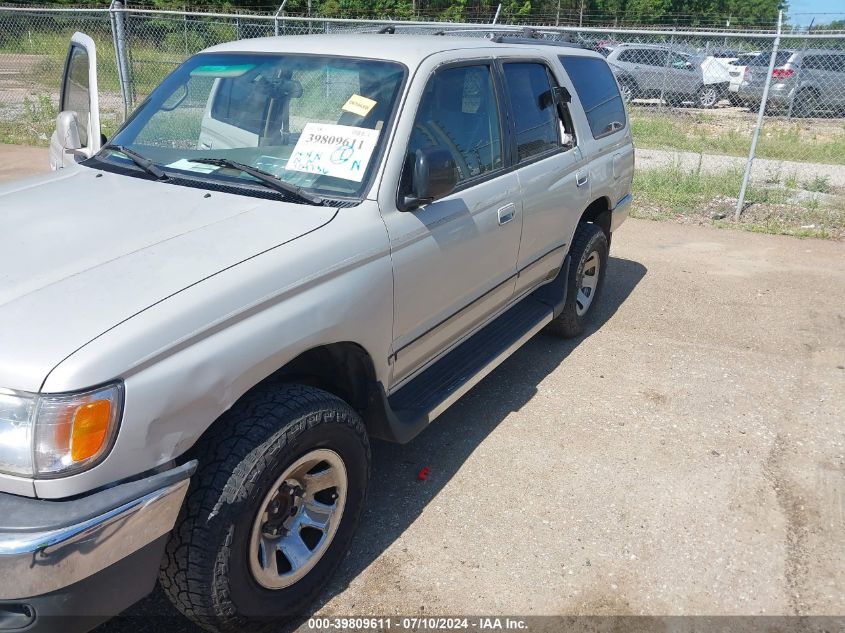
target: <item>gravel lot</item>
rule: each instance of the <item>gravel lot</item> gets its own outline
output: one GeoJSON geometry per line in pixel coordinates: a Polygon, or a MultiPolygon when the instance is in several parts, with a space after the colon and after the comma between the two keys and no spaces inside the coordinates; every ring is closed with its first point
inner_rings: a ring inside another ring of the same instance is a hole
{"type": "MultiPolygon", "coordinates": [[[[615,235],[607,283],[594,328],[583,338],[568,342],[539,334],[407,447],[375,443],[372,491],[356,544],[316,612],[320,615],[421,614],[619,615],[845,614],[845,244],[631,220],[615,235]],[[428,482],[415,479],[425,465],[432,470],[428,482]]],[[[99,631],[184,631],[186,627],[158,592],[128,612],[144,618],[112,621],[99,631]]]]}
{"type": "MultiPolygon", "coordinates": [[[[572,342],[539,334],[407,447],[376,443],[371,498],[356,544],[315,614],[747,615],[844,614],[845,603],[845,244],[632,220],[615,236],[605,292],[596,325],[586,337],[572,342]],[[420,483],[415,476],[424,465],[431,468],[430,480],[420,483]]],[[[169,618],[111,622],[100,631],[181,630],[184,623],[169,618]]],[[[156,594],[130,612],[142,616],[172,614],[163,596],[156,594]]]]}

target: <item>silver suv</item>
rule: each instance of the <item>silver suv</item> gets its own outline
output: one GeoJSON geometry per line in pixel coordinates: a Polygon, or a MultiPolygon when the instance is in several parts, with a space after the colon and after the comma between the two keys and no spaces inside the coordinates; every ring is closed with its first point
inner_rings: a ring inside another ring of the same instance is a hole
{"type": "Polygon", "coordinates": [[[703,57],[674,50],[666,46],[641,44],[616,44],[603,47],[606,58],[618,80],[624,100],[661,98],[671,105],[680,105],[685,102],[691,102],[698,107],[707,108],[715,107],[720,99],[726,95],[730,77],[718,82],[706,81],[702,65],[705,61],[703,57]]]}
{"type": "MultiPolygon", "coordinates": [[[[823,111],[832,112],[834,116],[845,112],[845,51],[814,49],[800,51],[781,50],[777,51],[767,103],[767,109],[786,110],[790,108],[795,116],[811,116],[823,111]]],[[[759,108],[772,54],[764,52],[752,60],[746,68],[738,93],[739,97],[755,108],[759,108]]]]}
{"type": "Polygon", "coordinates": [[[50,157],[57,172],[0,189],[0,469],[0,618],[7,628],[38,629],[54,616],[77,615],[68,625],[92,626],[150,592],[157,579],[178,610],[210,630],[265,629],[267,620],[302,613],[322,589],[350,545],[367,493],[371,437],[406,443],[543,327],[567,337],[580,334],[594,311],[608,270],[608,244],[630,209],[634,153],[624,108],[612,74],[601,55],[579,49],[468,38],[371,34],[254,39],[215,46],[189,59],[164,80],[107,144],[100,138],[95,43],[76,33],[70,48],[50,157]]]}

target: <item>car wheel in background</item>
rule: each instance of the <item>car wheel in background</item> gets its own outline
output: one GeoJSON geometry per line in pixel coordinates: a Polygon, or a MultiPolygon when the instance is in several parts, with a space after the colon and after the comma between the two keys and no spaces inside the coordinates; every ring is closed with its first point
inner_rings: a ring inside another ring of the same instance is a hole
{"type": "Polygon", "coordinates": [[[697,94],[696,104],[702,108],[711,108],[715,107],[719,99],[719,91],[714,85],[704,85],[699,90],[697,94]]]}
{"type": "Polygon", "coordinates": [[[599,225],[588,223],[580,223],[577,228],[570,251],[571,261],[567,286],[567,296],[562,312],[547,327],[548,331],[566,337],[576,336],[583,332],[585,326],[594,310],[603,286],[608,261],[609,247],[607,237],[599,225]]]}
{"type": "Polygon", "coordinates": [[[318,596],[347,551],[363,507],[370,470],[370,451],[366,431],[358,414],[339,398],[310,386],[286,384],[248,394],[218,420],[192,452],[201,461],[167,547],[160,577],[161,585],[173,604],[187,617],[208,630],[248,632],[264,630],[274,621],[298,615],[318,596]]]}
{"type": "Polygon", "coordinates": [[[799,91],[794,98],[793,107],[793,111],[795,115],[802,118],[811,117],[819,107],[819,98],[817,93],[812,89],[806,88],[799,91]]]}
{"type": "Polygon", "coordinates": [[[630,103],[635,97],[636,92],[635,87],[632,81],[628,79],[620,79],[619,82],[620,93],[622,98],[625,103],[630,103]]]}

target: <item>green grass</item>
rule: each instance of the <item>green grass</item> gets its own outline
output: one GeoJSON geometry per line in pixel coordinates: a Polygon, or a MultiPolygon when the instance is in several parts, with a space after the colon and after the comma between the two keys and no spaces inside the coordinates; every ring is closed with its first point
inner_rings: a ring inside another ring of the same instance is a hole
{"type": "Polygon", "coordinates": [[[804,237],[840,239],[845,236],[845,192],[832,190],[830,186],[823,198],[817,195],[807,196],[808,187],[822,187],[817,181],[802,183],[803,191],[788,184],[796,179],[788,177],[782,182],[753,183],[749,186],[746,199],[751,203],[737,222],[733,217],[743,174],[736,170],[727,170],[721,173],[706,173],[685,171],[676,166],[672,167],[644,170],[636,173],[633,187],[637,203],[632,211],[632,217],[659,220],[672,219],[712,224],[721,227],[804,237]]]}
{"type": "MultiPolygon", "coordinates": [[[[747,156],[750,146],[751,130],[754,123],[745,118],[738,120],[725,117],[722,121],[712,115],[688,115],[680,116],[667,113],[661,116],[634,110],[630,117],[633,136],[638,147],[667,149],[736,156],[747,156]]],[[[841,126],[826,125],[824,135],[814,127],[801,122],[767,121],[758,141],[756,156],[762,158],[833,164],[845,164],[845,129],[841,126]]]]}
{"type": "Polygon", "coordinates": [[[57,108],[53,105],[50,95],[41,95],[34,98],[25,98],[22,111],[15,116],[8,118],[4,116],[3,106],[0,106],[0,143],[46,146],[55,127],[56,118],[58,113],[57,108]]]}
{"type": "Polygon", "coordinates": [[[816,176],[811,180],[802,183],[802,188],[808,191],[823,193],[829,193],[831,190],[831,185],[827,176],[816,176]]]}

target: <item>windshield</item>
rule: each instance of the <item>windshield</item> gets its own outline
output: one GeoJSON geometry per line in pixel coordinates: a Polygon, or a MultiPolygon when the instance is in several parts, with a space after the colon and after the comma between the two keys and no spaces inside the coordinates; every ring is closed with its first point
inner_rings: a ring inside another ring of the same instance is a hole
{"type": "MultiPolygon", "coordinates": [[[[110,143],[136,151],[170,174],[253,184],[260,182],[256,177],[226,165],[196,163],[191,159],[227,159],[266,172],[290,185],[328,196],[360,196],[380,152],[406,70],[398,63],[341,57],[285,54],[200,54],[188,60],[160,84],[110,143]]],[[[114,150],[102,154],[100,159],[132,166],[126,156],[114,150]]]]}

